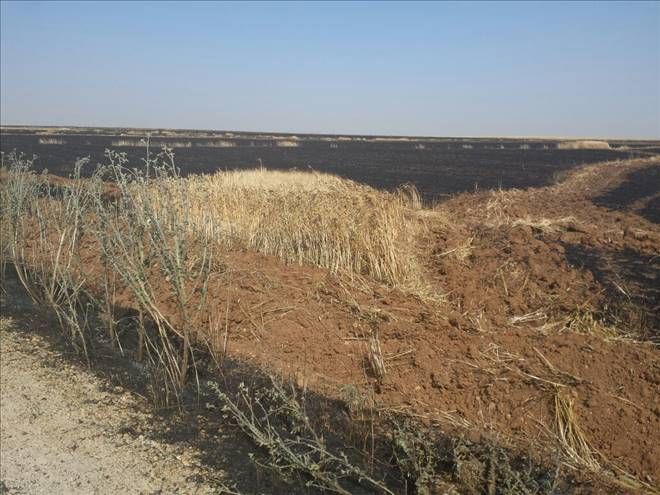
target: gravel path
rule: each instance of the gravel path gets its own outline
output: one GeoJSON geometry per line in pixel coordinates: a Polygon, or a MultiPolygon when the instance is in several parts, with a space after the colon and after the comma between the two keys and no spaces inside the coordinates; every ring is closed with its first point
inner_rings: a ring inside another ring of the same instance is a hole
{"type": "Polygon", "coordinates": [[[163,443],[125,432],[129,425],[153,423],[144,401],[118,387],[110,389],[97,377],[60,359],[38,335],[17,331],[18,321],[3,317],[0,322],[0,493],[17,494],[145,494],[168,493],[195,494],[219,493],[205,479],[195,462],[197,453],[188,448],[163,443]]]}

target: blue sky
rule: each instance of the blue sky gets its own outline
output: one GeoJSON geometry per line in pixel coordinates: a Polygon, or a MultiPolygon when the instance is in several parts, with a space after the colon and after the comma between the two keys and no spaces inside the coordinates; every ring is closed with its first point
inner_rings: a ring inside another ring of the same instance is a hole
{"type": "Polygon", "coordinates": [[[578,136],[660,138],[660,2],[548,3],[269,3],[1,2],[1,120],[3,124],[76,125],[192,128],[295,132],[456,136],[578,136]]]}

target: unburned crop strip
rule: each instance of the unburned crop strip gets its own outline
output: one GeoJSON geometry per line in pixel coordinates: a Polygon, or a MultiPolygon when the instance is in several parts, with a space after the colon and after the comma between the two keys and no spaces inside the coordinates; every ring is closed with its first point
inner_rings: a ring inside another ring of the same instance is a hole
{"type": "Polygon", "coordinates": [[[230,249],[248,249],[276,256],[286,261],[324,267],[331,271],[366,275],[389,284],[419,290],[422,285],[419,264],[409,249],[421,225],[410,213],[418,202],[411,186],[399,194],[384,193],[331,175],[296,171],[282,172],[260,169],[248,171],[220,172],[210,176],[199,176],[163,183],[163,189],[152,189],[151,203],[159,210],[166,205],[190,210],[189,227],[197,231],[203,231],[220,244],[230,249]],[[182,188],[186,188],[190,202],[184,204],[177,201],[182,188]]]}

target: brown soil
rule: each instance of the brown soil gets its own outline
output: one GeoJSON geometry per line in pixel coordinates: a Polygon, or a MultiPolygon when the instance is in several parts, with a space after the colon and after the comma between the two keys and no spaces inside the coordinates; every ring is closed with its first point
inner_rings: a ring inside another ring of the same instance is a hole
{"type": "MultiPolygon", "coordinates": [[[[202,314],[193,323],[206,337],[211,333],[219,346],[226,330],[230,356],[295,379],[300,386],[340,399],[342,385],[353,384],[366,393],[374,390],[379,405],[406,412],[451,433],[463,433],[475,439],[487,438],[551,464],[558,447],[553,399],[558,390],[574,398],[578,421],[593,448],[606,460],[656,488],[660,480],[660,361],[657,349],[660,227],[639,215],[654,199],[643,196],[613,209],[602,203],[608,192],[621,187],[631,173],[660,167],[660,158],[592,165],[578,170],[554,186],[527,190],[462,194],[421,215],[429,230],[419,248],[428,272],[429,283],[440,297],[426,300],[361,279],[347,280],[317,268],[287,265],[276,258],[248,252],[226,253],[221,260],[224,268],[213,274],[208,296],[215,302],[216,314],[202,314]],[[383,379],[375,378],[368,362],[367,336],[377,332],[387,370],[383,379]],[[631,335],[624,339],[610,333],[587,332],[579,323],[586,314],[603,321],[597,328],[606,329],[624,322],[631,335]]],[[[99,256],[91,243],[84,260],[92,280],[99,256]]],[[[119,291],[116,304],[128,310],[136,306],[129,290],[119,291]]],[[[169,293],[161,293],[162,305],[175,321],[178,312],[169,293]]],[[[153,268],[154,287],[161,275],[153,268]]]]}

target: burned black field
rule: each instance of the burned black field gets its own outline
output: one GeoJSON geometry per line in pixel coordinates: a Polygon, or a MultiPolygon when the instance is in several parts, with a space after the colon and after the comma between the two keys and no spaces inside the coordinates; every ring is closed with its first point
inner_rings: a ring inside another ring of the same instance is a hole
{"type": "Polygon", "coordinates": [[[210,172],[227,169],[248,169],[263,166],[270,169],[310,169],[339,175],[380,189],[392,189],[404,183],[413,183],[428,201],[438,200],[455,193],[485,189],[537,187],[552,184],[566,171],[583,164],[646,156],[652,153],[652,142],[610,142],[611,149],[558,149],[560,141],[484,138],[384,138],[365,136],[335,136],[239,133],[192,131],[161,131],[110,129],[63,129],[6,127],[2,129],[0,150],[5,154],[14,150],[36,156],[35,167],[64,177],[70,174],[77,158],[90,157],[89,174],[95,164],[103,162],[104,152],[108,148],[127,153],[130,163],[137,166],[145,155],[146,148],[141,140],[149,134],[151,151],[157,151],[164,145],[173,147],[182,175],[210,172]]]}

